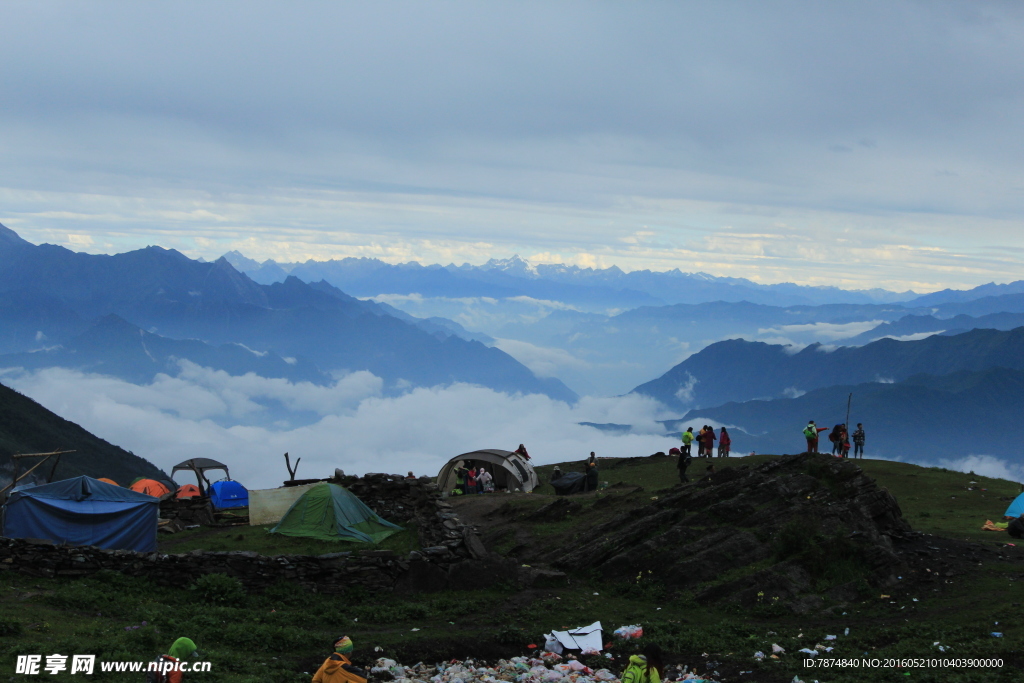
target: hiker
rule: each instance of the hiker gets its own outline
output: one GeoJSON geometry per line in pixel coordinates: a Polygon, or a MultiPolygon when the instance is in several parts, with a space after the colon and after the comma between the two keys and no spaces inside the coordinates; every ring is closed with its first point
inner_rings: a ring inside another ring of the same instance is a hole
{"type": "Polygon", "coordinates": [[[312,683],[366,683],[368,677],[367,672],[353,665],[349,658],[353,650],[353,644],[349,636],[342,636],[333,642],[334,652],[323,663],[312,679],[312,683]]]}
{"type": "Polygon", "coordinates": [[[660,683],[664,668],[662,652],[659,646],[653,643],[648,643],[643,650],[643,654],[630,656],[628,665],[621,677],[621,683],[660,683]]]}
{"type": "Polygon", "coordinates": [[[190,638],[182,637],[173,642],[167,654],[161,655],[154,661],[161,664],[158,671],[147,671],[146,683],[182,683],[184,673],[179,670],[163,670],[165,665],[177,663],[186,658],[194,655],[198,652],[195,644],[190,638]]]}
{"type": "Polygon", "coordinates": [[[833,428],[828,437],[832,445],[832,455],[836,455],[841,447],[840,435],[841,433],[842,425],[836,424],[833,428]]]}
{"type": "Polygon", "coordinates": [[[477,493],[477,470],[475,466],[471,466],[466,475],[466,495],[472,495],[477,493]]]}
{"type": "Polygon", "coordinates": [[[515,452],[527,460],[530,460],[530,457],[523,443],[521,443],[515,452]]]}
{"type": "Polygon", "coordinates": [[[713,427],[707,425],[704,434],[704,443],[705,445],[704,450],[707,458],[713,458],[714,448],[714,443],[716,439],[713,427]]]}
{"type": "Polygon", "coordinates": [[[862,460],[865,440],[865,432],[862,423],[857,423],[857,429],[853,432],[854,454],[854,458],[860,457],[862,460]]]}
{"type": "Polygon", "coordinates": [[[460,495],[464,495],[466,492],[466,480],[468,471],[463,461],[459,461],[456,465],[455,471],[456,477],[456,485],[455,489],[460,495]]]}
{"type": "Polygon", "coordinates": [[[407,480],[413,480],[417,478],[412,471],[411,472],[410,470],[405,478],[407,480]]]}
{"type": "Polygon", "coordinates": [[[693,428],[692,426],[686,429],[681,435],[682,445],[682,454],[686,457],[691,457],[691,445],[694,439],[693,428]]]}
{"type": "Polygon", "coordinates": [[[559,466],[556,465],[553,469],[550,481],[553,482],[561,478],[562,476],[562,472],[559,466]]]}
{"type": "Polygon", "coordinates": [[[803,431],[803,435],[805,436],[807,443],[807,453],[818,453],[818,436],[820,432],[827,431],[827,428],[817,428],[814,420],[810,420],[807,426],[803,431]]]}
{"type": "Polygon", "coordinates": [[[1019,517],[1012,519],[1008,524],[1006,530],[1011,537],[1019,539],[1024,538],[1024,512],[1019,517]]]}
{"type": "Polygon", "coordinates": [[[598,472],[597,459],[595,453],[591,452],[585,468],[586,478],[585,491],[593,491],[597,489],[598,483],[598,472]]]}
{"type": "Polygon", "coordinates": [[[719,457],[729,457],[731,443],[731,439],[724,425],[721,429],[719,440],[719,457]]]}
{"type": "Polygon", "coordinates": [[[480,467],[477,479],[481,494],[482,493],[490,493],[494,491],[493,475],[486,471],[484,467],[480,467]]]}
{"type": "Polygon", "coordinates": [[[688,446],[685,446],[683,451],[681,451],[677,462],[677,468],[679,472],[680,483],[688,483],[690,480],[687,474],[687,469],[690,465],[692,461],[692,457],[690,455],[688,446]]]}

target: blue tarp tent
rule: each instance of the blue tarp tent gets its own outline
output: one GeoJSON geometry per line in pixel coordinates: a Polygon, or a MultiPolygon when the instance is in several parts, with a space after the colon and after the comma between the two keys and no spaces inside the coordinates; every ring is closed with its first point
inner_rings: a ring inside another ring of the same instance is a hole
{"type": "Polygon", "coordinates": [[[222,509],[242,507],[248,507],[248,492],[246,488],[238,482],[229,480],[215,482],[210,485],[209,492],[210,498],[213,505],[216,509],[222,509]]]}
{"type": "Polygon", "coordinates": [[[159,499],[85,476],[79,477],[16,491],[12,494],[5,506],[4,535],[10,538],[30,538],[45,539],[76,545],[92,545],[107,549],[124,549],[146,552],[156,551],[157,524],[159,509],[159,499]]]}
{"type": "Polygon", "coordinates": [[[1013,501],[1007,509],[1004,515],[1006,517],[1018,517],[1024,513],[1024,493],[1022,493],[1013,501]]]}

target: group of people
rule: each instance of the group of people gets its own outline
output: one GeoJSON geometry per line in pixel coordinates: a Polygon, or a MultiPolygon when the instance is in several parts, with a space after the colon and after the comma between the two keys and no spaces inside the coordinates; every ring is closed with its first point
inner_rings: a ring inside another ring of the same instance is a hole
{"type": "Polygon", "coordinates": [[[481,465],[478,469],[471,461],[468,465],[461,461],[455,467],[456,483],[456,490],[459,495],[471,495],[481,493],[492,493],[495,489],[493,475],[481,465]]]}
{"type": "MultiPolygon", "coordinates": [[[[709,425],[704,425],[698,434],[693,434],[693,427],[688,427],[686,431],[682,433],[682,457],[691,457],[691,446],[695,441],[698,445],[698,452],[697,457],[712,457],[714,452],[714,445],[716,438],[714,428],[709,425]]],[[[717,438],[719,444],[718,451],[718,457],[729,457],[731,446],[731,437],[723,425],[717,438]]]]}
{"type": "MultiPolygon", "coordinates": [[[[849,457],[851,436],[845,423],[835,425],[829,433],[828,438],[832,444],[832,455],[843,458],[849,457]]],[[[814,420],[810,420],[807,426],[803,431],[807,444],[807,452],[819,453],[819,436],[821,432],[830,431],[827,427],[817,427],[814,420]]],[[[857,428],[852,435],[852,440],[854,448],[853,458],[863,458],[864,447],[866,436],[862,423],[858,423],[857,428]]]]}

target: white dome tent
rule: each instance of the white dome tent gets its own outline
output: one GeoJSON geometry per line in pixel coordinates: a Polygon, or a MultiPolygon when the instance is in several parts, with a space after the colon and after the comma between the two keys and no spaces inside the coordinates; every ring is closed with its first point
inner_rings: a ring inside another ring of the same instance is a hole
{"type": "Polygon", "coordinates": [[[484,465],[494,478],[494,485],[496,490],[520,491],[529,492],[540,485],[539,478],[529,461],[516,452],[496,449],[483,449],[455,456],[442,467],[437,478],[438,489],[442,491],[452,491],[456,485],[456,468],[459,462],[463,462],[466,467],[484,465]]]}

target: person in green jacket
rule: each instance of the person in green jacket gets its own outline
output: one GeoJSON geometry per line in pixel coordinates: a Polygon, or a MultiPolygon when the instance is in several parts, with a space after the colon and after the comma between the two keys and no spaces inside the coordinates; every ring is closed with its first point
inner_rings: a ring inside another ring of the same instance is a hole
{"type": "Polygon", "coordinates": [[[641,655],[632,655],[629,660],[629,664],[620,677],[622,683],[660,683],[664,668],[662,652],[658,645],[652,643],[646,645],[641,655]]]}
{"type": "Polygon", "coordinates": [[[694,439],[693,428],[692,426],[687,428],[688,429],[681,434],[682,444],[682,452],[683,456],[688,458],[691,457],[691,445],[694,439]]]}

